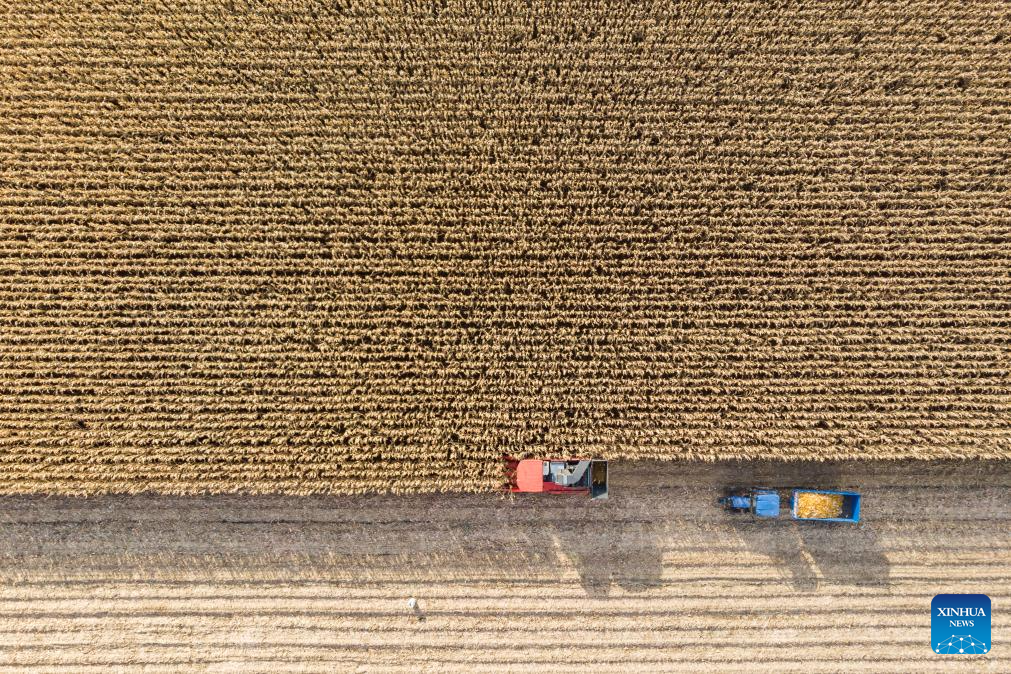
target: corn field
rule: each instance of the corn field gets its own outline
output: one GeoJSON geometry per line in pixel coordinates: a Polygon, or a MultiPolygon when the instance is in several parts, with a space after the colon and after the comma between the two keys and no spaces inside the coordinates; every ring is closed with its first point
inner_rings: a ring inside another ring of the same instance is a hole
{"type": "Polygon", "coordinates": [[[1002,0],[971,2],[528,2],[233,2],[12,0],[0,15],[0,492],[322,492],[484,490],[500,486],[503,455],[627,459],[806,459],[1011,458],[1011,6],[1002,0]]]}

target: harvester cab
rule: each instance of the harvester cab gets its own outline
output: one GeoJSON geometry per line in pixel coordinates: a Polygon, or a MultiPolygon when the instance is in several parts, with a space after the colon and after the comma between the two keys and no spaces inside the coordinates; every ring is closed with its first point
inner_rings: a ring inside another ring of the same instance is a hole
{"type": "Polygon", "coordinates": [[[507,461],[510,484],[510,491],[521,493],[588,493],[591,499],[606,499],[608,495],[608,461],[596,460],[549,460],[531,459],[515,461],[511,459],[507,461]]]}

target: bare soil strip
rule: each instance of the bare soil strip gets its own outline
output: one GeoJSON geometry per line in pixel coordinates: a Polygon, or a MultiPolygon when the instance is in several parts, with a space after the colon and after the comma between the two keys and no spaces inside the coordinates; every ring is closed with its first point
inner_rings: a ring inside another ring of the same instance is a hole
{"type": "Polygon", "coordinates": [[[340,497],[228,496],[200,497],[133,496],[78,498],[6,497],[0,500],[0,671],[226,671],[558,671],[559,663],[581,671],[784,672],[996,672],[1011,669],[1011,509],[1011,463],[872,463],[841,464],[615,464],[611,501],[598,503],[563,497],[510,498],[493,495],[447,495],[340,497]],[[736,518],[714,506],[723,486],[758,482],[771,486],[857,487],[865,494],[864,523],[858,526],[803,525],[736,518]],[[929,600],[940,592],[983,592],[993,600],[993,651],[985,657],[934,656],[929,647],[929,600]],[[419,599],[417,613],[407,607],[408,597],[419,599]]]}

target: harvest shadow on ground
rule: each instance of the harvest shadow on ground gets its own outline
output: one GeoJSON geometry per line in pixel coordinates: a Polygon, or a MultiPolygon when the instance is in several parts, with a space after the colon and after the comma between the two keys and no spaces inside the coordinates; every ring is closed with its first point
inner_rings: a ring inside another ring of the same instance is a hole
{"type": "Polygon", "coordinates": [[[71,583],[96,578],[146,578],[154,582],[193,579],[221,582],[240,576],[245,583],[318,582],[358,585],[393,582],[404,585],[404,601],[415,595],[425,607],[425,588],[511,581],[542,588],[547,598],[574,571],[589,596],[607,596],[613,583],[632,593],[659,584],[663,557],[651,522],[629,522],[620,503],[589,504],[580,498],[520,498],[459,494],[446,495],[326,497],[254,496],[100,496],[87,499],[0,496],[0,579],[25,582],[51,577],[71,583]]]}
{"type": "MultiPolygon", "coordinates": [[[[728,521],[750,551],[771,558],[781,570],[785,581],[797,592],[814,592],[821,585],[839,584],[890,589],[890,564],[872,527],[865,522],[857,524],[799,522],[791,520],[787,511],[789,504],[784,501],[780,520],[762,521],[746,514],[727,513],[728,521]]],[[[757,486],[783,489],[794,487],[843,489],[855,487],[847,482],[844,467],[840,462],[728,462],[720,467],[727,474],[727,488],[757,486]]]]}
{"type": "Polygon", "coordinates": [[[592,504],[580,497],[515,498],[460,494],[446,495],[330,497],[246,496],[101,496],[88,499],[24,497],[0,497],[4,515],[0,518],[0,578],[21,582],[46,577],[68,580],[116,576],[158,579],[201,578],[220,580],[235,576],[266,583],[282,579],[307,582],[368,583],[394,581],[405,584],[405,600],[415,592],[423,602],[425,586],[517,581],[542,588],[547,597],[574,572],[587,596],[606,597],[614,584],[629,592],[639,592],[661,583],[663,554],[657,524],[634,512],[637,497],[592,504]]]}
{"type": "MultiPolygon", "coordinates": [[[[460,494],[402,496],[380,495],[345,497],[311,496],[112,496],[88,498],[0,497],[0,578],[27,580],[40,576],[74,578],[119,574],[131,578],[226,578],[240,576],[256,582],[294,581],[358,584],[396,582],[404,585],[405,598],[426,587],[511,582],[542,588],[545,598],[575,578],[586,595],[603,598],[616,588],[635,593],[664,584],[665,553],[704,561],[708,550],[723,556],[718,563],[735,565],[734,547],[773,559],[787,584],[799,591],[813,591],[824,583],[889,588],[890,568],[872,525],[802,525],[788,520],[765,522],[721,512],[715,501],[721,489],[738,485],[848,487],[847,474],[861,484],[859,468],[827,463],[728,462],[719,464],[643,463],[613,464],[610,500],[596,503],[579,496],[460,494]]],[[[702,564],[699,575],[725,572],[702,564]]],[[[901,476],[903,468],[887,468],[901,476]]]]}
{"type": "MultiPolygon", "coordinates": [[[[583,589],[589,597],[604,597],[610,593],[613,584],[628,592],[640,592],[662,584],[663,566],[663,552],[660,535],[652,525],[610,521],[602,519],[588,522],[570,523],[553,523],[552,530],[559,552],[574,566],[583,589]]],[[[604,517],[618,509],[594,504],[604,517]]]]}

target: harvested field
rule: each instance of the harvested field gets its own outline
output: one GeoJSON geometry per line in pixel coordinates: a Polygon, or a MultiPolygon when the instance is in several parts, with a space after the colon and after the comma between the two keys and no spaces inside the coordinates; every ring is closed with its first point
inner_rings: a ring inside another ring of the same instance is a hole
{"type": "Polygon", "coordinates": [[[773,672],[784,673],[1005,672],[1011,670],[1011,511],[1006,506],[1011,483],[1010,463],[854,464],[615,464],[610,502],[554,497],[548,515],[543,497],[507,499],[491,494],[345,497],[222,496],[208,497],[122,496],[89,498],[6,497],[0,500],[0,672],[180,671],[499,672],[773,672]],[[865,497],[864,523],[858,526],[759,522],[726,514],[713,503],[724,485],[748,484],[858,486],[865,497]],[[940,592],[986,593],[993,599],[993,651],[985,656],[936,656],[930,650],[930,600],[940,592]],[[411,596],[419,600],[417,614],[406,606],[411,596]]]}
{"type": "Polygon", "coordinates": [[[865,2],[495,2],[234,2],[11,0],[0,15],[0,492],[411,491],[496,488],[502,453],[626,458],[1011,458],[1011,6],[1005,0],[865,2]]]}

